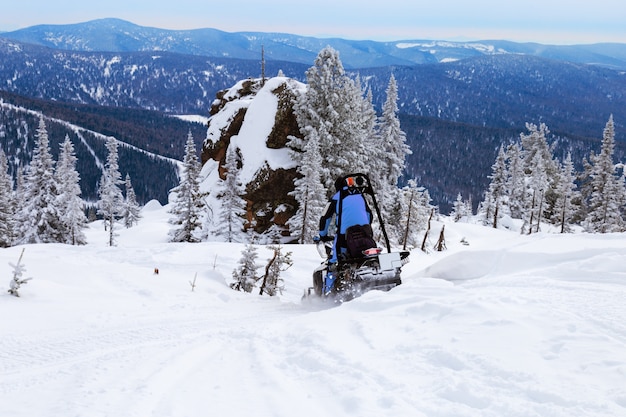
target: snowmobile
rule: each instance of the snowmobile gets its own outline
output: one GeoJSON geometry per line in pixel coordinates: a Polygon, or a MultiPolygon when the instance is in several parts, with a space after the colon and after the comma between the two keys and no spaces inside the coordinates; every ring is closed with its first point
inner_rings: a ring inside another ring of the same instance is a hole
{"type": "Polygon", "coordinates": [[[351,300],[368,291],[375,290],[387,291],[401,284],[401,267],[409,261],[409,251],[392,252],[387,233],[370,180],[366,174],[358,173],[344,176],[341,180],[348,186],[340,191],[339,208],[341,213],[341,203],[344,197],[343,193],[351,193],[358,192],[368,196],[375,210],[381,231],[385,241],[386,253],[371,239],[371,225],[357,227],[355,231],[347,230],[345,240],[358,239],[364,235],[369,235],[370,239],[363,240],[373,243],[367,247],[361,247],[357,250],[353,247],[346,251],[338,251],[338,260],[335,273],[336,277],[335,282],[330,290],[324,288],[324,282],[328,268],[329,260],[332,255],[333,237],[320,238],[317,242],[317,249],[324,261],[313,273],[313,286],[306,290],[303,299],[312,298],[319,298],[339,303],[351,300]]]}

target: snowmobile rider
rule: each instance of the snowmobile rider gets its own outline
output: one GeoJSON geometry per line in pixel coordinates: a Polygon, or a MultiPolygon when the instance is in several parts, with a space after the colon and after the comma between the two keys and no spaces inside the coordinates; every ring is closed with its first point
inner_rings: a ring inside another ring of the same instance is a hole
{"type": "Polygon", "coordinates": [[[355,182],[363,178],[346,177],[339,177],[335,182],[336,193],[331,198],[326,207],[324,214],[321,216],[319,226],[319,239],[323,241],[328,240],[328,233],[331,223],[332,217],[335,216],[335,225],[337,229],[333,244],[332,255],[328,262],[328,268],[324,284],[323,293],[328,294],[331,290],[336,277],[336,266],[339,256],[347,251],[345,235],[348,228],[357,225],[367,225],[371,224],[372,218],[372,213],[362,193],[355,182]]]}

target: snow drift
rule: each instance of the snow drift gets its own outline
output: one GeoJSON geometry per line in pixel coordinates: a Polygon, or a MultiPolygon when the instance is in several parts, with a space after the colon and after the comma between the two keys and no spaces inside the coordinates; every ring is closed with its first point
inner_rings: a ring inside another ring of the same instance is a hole
{"type": "MultiPolygon", "coordinates": [[[[193,244],[167,243],[167,213],[156,203],[146,205],[140,225],[120,232],[117,247],[106,247],[107,236],[100,223],[94,223],[88,233],[89,245],[79,247],[53,244],[16,247],[0,250],[0,335],[0,415],[15,417],[119,416],[144,417],[227,415],[232,416],[484,416],[616,416],[626,414],[626,271],[626,234],[562,235],[542,233],[530,236],[445,221],[448,251],[425,254],[415,250],[403,273],[404,284],[388,292],[375,291],[337,307],[299,302],[319,258],[313,245],[284,246],[293,253],[294,266],[283,273],[285,293],[273,298],[233,291],[228,286],[244,245],[209,242],[193,244]],[[25,277],[34,278],[22,287],[20,299],[6,293],[12,272],[9,262],[15,263],[24,248],[25,277]],[[197,277],[194,291],[190,284],[197,277]]],[[[271,254],[261,246],[258,261],[264,262],[271,254]]]]}

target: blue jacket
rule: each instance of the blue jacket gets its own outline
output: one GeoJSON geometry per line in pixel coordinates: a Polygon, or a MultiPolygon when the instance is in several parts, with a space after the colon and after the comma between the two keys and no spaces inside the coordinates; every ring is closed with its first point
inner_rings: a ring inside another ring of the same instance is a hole
{"type": "Polygon", "coordinates": [[[344,187],[342,191],[335,194],[331,199],[326,208],[325,212],[320,219],[319,230],[320,236],[327,236],[333,215],[335,215],[335,224],[342,229],[337,232],[343,235],[350,226],[371,224],[372,214],[363,195],[358,192],[350,193],[348,187],[344,187]],[[342,202],[339,201],[341,196],[343,196],[342,202]],[[341,208],[341,213],[338,212],[341,208]]]}

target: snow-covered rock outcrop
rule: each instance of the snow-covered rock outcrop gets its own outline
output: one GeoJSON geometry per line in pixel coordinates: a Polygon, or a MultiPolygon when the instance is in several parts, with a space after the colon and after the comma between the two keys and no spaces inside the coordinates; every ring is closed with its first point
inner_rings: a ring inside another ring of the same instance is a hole
{"type": "Polygon", "coordinates": [[[211,215],[215,220],[222,209],[218,194],[226,173],[224,168],[228,147],[235,146],[241,160],[239,174],[242,185],[242,196],[246,201],[246,217],[256,233],[263,235],[279,233],[284,237],[288,236],[285,222],[296,212],[295,199],[287,194],[293,190],[293,180],[296,175],[296,168],[287,145],[289,135],[299,135],[299,130],[293,111],[293,101],[297,94],[304,91],[305,85],[287,77],[276,77],[269,79],[249,79],[241,81],[231,88],[220,92],[212,106],[208,128],[201,155],[203,166],[201,188],[210,193],[208,200],[211,215]]]}

